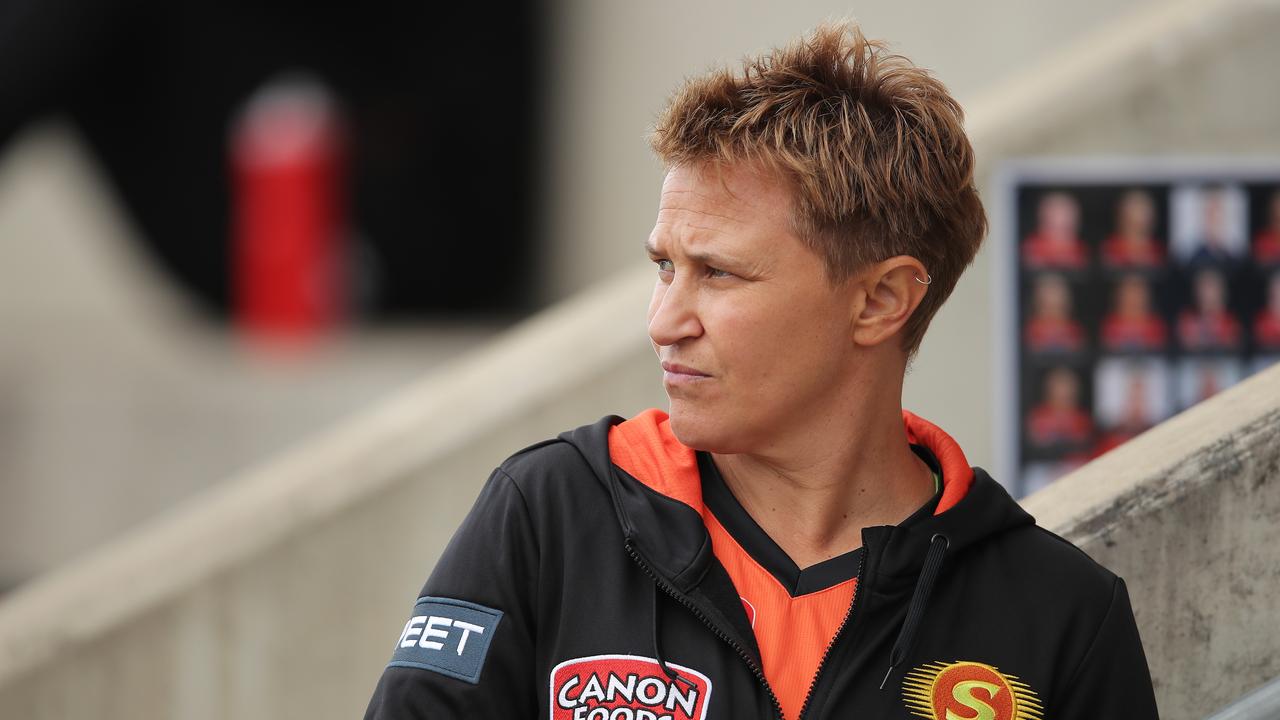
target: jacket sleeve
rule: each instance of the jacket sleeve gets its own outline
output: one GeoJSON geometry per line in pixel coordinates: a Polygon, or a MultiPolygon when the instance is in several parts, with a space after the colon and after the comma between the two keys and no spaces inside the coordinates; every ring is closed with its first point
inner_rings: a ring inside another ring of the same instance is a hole
{"type": "Polygon", "coordinates": [[[1046,717],[1056,720],[1092,720],[1096,718],[1124,718],[1128,720],[1156,720],[1158,716],[1150,674],[1124,581],[1116,577],[1109,607],[1088,650],[1078,666],[1059,691],[1057,707],[1046,713],[1046,717]]]}
{"type": "Polygon", "coordinates": [[[393,654],[377,685],[365,715],[366,720],[533,718],[537,715],[533,645],[533,609],[536,596],[539,552],[533,525],[523,496],[508,473],[499,468],[491,475],[477,501],[441,557],[402,628],[389,628],[388,647],[393,654]]]}

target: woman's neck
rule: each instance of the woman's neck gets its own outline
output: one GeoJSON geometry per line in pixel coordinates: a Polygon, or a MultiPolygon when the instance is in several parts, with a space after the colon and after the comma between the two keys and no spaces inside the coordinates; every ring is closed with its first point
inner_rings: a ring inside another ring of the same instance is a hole
{"type": "Polygon", "coordinates": [[[843,426],[827,425],[828,431],[800,436],[794,446],[767,454],[712,454],[725,483],[747,512],[801,569],[860,547],[863,527],[899,523],[926,502],[935,491],[932,470],[909,447],[899,408],[896,413],[881,412],[843,426]]]}

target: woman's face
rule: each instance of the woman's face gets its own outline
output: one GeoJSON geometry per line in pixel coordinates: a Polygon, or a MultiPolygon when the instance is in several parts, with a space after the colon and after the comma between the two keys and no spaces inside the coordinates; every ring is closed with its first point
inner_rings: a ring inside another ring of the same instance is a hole
{"type": "Polygon", "coordinates": [[[1148,194],[1140,191],[1131,191],[1123,196],[1119,209],[1118,225],[1121,233],[1134,237],[1144,237],[1151,235],[1154,218],[1154,209],[1152,201],[1148,194]]]}
{"type": "Polygon", "coordinates": [[[1213,314],[1222,311],[1226,305],[1226,291],[1222,276],[1216,272],[1209,270],[1203,270],[1195,277],[1195,293],[1197,305],[1201,312],[1213,314]]]}
{"type": "Polygon", "coordinates": [[[724,165],[721,169],[678,166],[668,172],[663,185],[657,221],[646,245],[658,273],[648,312],[648,333],[663,367],[673,432],[686,446],[718,452],[747,452],[768,443],[781,430],[798,427],[832,402],[833,389],[848,381],[848,370],[855,348],[851,328],[856,308],[846,284],[829,282],[822,259],[793,232],[791,195],[781,183],[745,168],[724,165]]]}
{"type": "Polygon", "coordinates": [[[1051,193],[1042,199],[1039,206],[1039,231],[1048,238],[1061,242],[1072,242],[1076,240],[1079,220],[1079,208],[1074,198],[1064,193],[1051,193]]]}
{"type": "Polygon", "coordinates": [[[1071,305],[1071,298],[1070,289],[1063,277],[1056,275],[1043,275],[1037,281],[1035,288],[1035,316],[1044,318],[1063,319],[1070,317],[1071,305]]]}
{"type": "Polygon", "coordinates": [[[1150,313],[1150,292],[1146,281],[1139,276],[1125,276],[1117,287],[1115,304],[1117,313],[1123,317],[1134,318],[1144,317],[1150,313]]]}
{"type": "Polygon", "coordinates": [[[1078,406],[1079,382],[1074,373],[1066,368],[1057,368],[1046,377],[1046,398],[1050,406],[1061,409],[1072,409],[1078,406]]]}

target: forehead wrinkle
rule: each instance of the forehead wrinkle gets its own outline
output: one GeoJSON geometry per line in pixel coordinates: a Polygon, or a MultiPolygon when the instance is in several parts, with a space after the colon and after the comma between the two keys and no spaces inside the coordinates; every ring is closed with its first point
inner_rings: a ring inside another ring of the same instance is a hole
{"type": "Polygon", "coordinates": [[[662,201],[659,210],[660,214],[664,212],[683,211],[722,219],[737,224],[744,224],[743,220],[739,217],[722,213],[718,213],[703,207],[692,207],[678,201],[684,198],[675,198],[677,202],[669,204],[666,201],[669,196],[692,196],[696,198],[707,199],[712,206],[735,205],[745,210],[749,210],[737,196],[731,196],[733,201],[727,201],[715,194],[709,193],[693,188],[685,189],[665,189],[662,193],[662,201]]]}
{"type": "Polygon", "coordinates": [[[677,212],[691,213],[697,215],[721,219],[738,225],[747,224],[742,219],[733,216],[692,207],[682,207],[680,206],[672,207],[665,206],[660,209],[659,215],[677,212]]]}
{"type": "Polygon", "coordinates": [[[686,223],[686,226],[692,229],[698,230],[702,230],[717,234],[723,232],[723,228],[700,225],[690,223],[686,223]]]}
{"type": "MultiPolygon", "coordinates": [[[[723,256],[724,254],[716,251],[718,244],[716,238],[727,233],[728,229],[711,225],[698,224],[695,219],[664,220],[660,218],[655,225],[655,236],[660,239],[666,238],[686,247],[685,252],[691,256],[706,257],[713,254],[723,256]]],[[[651,253],[656,249],[652,237],[644,243],[651,253]]]]}

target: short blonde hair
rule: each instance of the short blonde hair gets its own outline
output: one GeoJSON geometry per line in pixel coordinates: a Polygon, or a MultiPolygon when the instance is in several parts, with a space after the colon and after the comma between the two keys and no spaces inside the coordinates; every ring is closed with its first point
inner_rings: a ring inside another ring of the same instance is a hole
{"type": "Polygon", "coordinates": [[[823,24],[807,36],[762,56],[745,58],[741,72],[722,68],[687,81],[676,91],[659,118],[651,138],[652,148],[668,167],[685,164],[754,163],[776,173],[790,184],[795,205],[793,220],[797,234],[823,258],[830,281],[839,282],[872,263],[902,254],[918,258],[932,277],[930,289],[904,328],[902,346],[909,356],[916,352],[929,322],[974,257],[986,232],[986,218],[974,184],[973,150],[963,128],[963,111],[941,82],[900,55],[890,54],[883,42],[867,40],[853,22],[823,24]]]}

